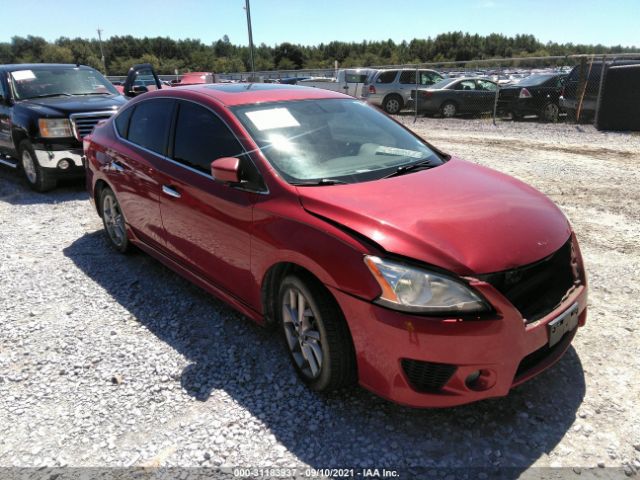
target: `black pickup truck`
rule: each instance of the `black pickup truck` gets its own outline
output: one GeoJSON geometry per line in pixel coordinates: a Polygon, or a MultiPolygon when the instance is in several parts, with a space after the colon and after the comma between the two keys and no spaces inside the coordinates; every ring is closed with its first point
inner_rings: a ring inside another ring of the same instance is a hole
{"type": "Polygon", "coordinates": [[[15,65],[0,65],[0,163],[23,171],[29,185],[36,191],[44,192],[55,187],[58,179],[63,177],[84,176],[84,169],[82,159],[82,138],[90,133],[99,121],[109,118],[127,101],[106,78],[94,69],[87,66],[60,64],[19,64],[15,65]]]}

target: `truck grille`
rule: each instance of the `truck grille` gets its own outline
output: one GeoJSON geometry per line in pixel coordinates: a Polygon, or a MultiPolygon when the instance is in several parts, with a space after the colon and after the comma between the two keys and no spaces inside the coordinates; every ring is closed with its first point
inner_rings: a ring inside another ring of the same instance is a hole
{"type": "Polygon", "coordinates": [[[103,112],[77,113],[70,115],[70,118],[75,136],[78,140],[82,140],[83,138],[91,133],[98,122],[110,118],[116,111],[105,111],[103,112]]]}
{"type": "Polygon", "coordinates": [[[478,276],[482,280],[486,281],[503,294],[520,312],[527,323],[532,323],[542,318],[557,308],[573,289],[581,283],[571,237],[560,249],[541,261],[511,270],[478,276]]]}

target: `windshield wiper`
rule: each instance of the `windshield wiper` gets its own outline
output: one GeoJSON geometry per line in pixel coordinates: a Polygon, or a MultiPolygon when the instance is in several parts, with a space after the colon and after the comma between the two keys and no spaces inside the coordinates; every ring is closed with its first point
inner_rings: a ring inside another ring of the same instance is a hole
{"type": "Polygon", "coordinates": [[[383,179],[397,176],[402,175],[406,173],[420,169],[427,168],[431,168],[435,167],[431,160],[427,159],[422,161],[411,164],[399,166],[396,170],[389,174],[382,177],[383,179]]]}
{"type": "Polygon", "coordinates": [[[113,95],[112,93],[106,92],[93,92],[89,93],[83,93],[73,94],[79,96],[98,95],[113,95]]]}
{"type": "Polygon", "coordinates": [[[320,186],[331,185],[342,184],[346,184],[348,183],[337,179],[327,178],[322,179],[305,181],[294,182],[290,183],[295,186],[320,186]]]}
{"type": "Polygon", "coordinates": [[[59,93],[45,94],[37,95],[32,97],[28,97],[28,99],[38,98],[42,98],[60,96],[72,96],[72,94],[64,92],[59,93]]]}

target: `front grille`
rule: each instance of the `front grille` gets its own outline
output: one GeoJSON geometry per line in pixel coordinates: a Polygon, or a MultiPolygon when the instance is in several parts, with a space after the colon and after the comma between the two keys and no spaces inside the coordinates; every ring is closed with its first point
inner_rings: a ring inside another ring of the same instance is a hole
{"type": "Polygon", "coordinates": [[[436,392],[442,389],[454,374],[457,369],[455,365],[427,362],[409,359],[402,359],[401,364],[412,388],[421,392],[436,392]]]}
{"type": "Polygon", "coordinates": [[[559,250],[541,261],[511,270],[478,276],[482,280],[486,281],[503,294],[519,311],[527,323],[531,323],[542,318],[557,308],[568,295],[580,283],[577,262],[570,238],[559,250]]]}
{"type": "Polygon", "coordinates": [[[70,117],[75,137],[80,140],[91,133],[98,122],[110,118],[116,111],[105,111],[103,112],[79,113],[70,115],[70,117]]]}

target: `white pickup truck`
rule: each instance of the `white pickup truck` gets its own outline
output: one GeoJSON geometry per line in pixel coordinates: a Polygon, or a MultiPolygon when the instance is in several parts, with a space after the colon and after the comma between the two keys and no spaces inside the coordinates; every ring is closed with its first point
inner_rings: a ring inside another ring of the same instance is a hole
{"type": "Polygon", "coordinates": [[[373,74],[374,70],[362,68],[363,69],[344,69],[338,70],[337,78],[313,78],[299,81],[296,85],[319,88],[344,93],[359,98],[362,92],[362,89],[368,77],[373,74]]]}

